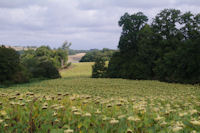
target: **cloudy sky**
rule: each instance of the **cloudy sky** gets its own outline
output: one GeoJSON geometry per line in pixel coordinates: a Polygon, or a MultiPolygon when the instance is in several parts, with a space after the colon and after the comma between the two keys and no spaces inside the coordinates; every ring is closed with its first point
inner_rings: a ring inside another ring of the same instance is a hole
{"type": "Polygon", "coordinates": [[[23,46],[33,46],[48,45],[52,47],[59,47],[66,40],[73,43],[72,44],[71,48],[76,49],[106,48],[117,48],[118,43],[121,31],[120,27],[118,25],[118,21],[122,15],[126,12],[131,14],[140,11],[144,12],[150,19],[154,17],[159,11],[165,8],[174,8],[179,9],[184,12],[187,11],[191,11],[194,13],[200,13],[200,0],[0,0],[0,44],[10,45],[14,46],[18,45],[23,46]]]}

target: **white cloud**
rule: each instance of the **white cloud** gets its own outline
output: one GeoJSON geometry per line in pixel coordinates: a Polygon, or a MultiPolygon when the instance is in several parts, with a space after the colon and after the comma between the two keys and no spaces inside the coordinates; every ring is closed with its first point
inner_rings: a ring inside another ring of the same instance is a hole
{"type": "Polygon", "coordinates": [[[187,11],[189,10],[197,14],[200,10],[200,0],[148,0],[150,1],[142,0],[138,1],[134,0],[100,0],[96,1],[92,0],[27,0],[0,0],[0,43],[14,45],[49,45],[53,47],[60,46],[64,40],[72,41],[72,48],[80,49],[101,48],[105,47],[112,48],[117,48],[118,43],[121,30],[118,26],[118,21],[125,12],[129,12],[131,14],[140,11],[144,12],[150,19],[154,17],[158,12],[165,8],[177,8],[183,11],[187,11]]]}

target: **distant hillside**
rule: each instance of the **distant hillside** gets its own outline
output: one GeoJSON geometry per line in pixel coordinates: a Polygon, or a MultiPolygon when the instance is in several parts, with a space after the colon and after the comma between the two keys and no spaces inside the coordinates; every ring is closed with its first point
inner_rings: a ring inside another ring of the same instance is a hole
{"type": "Polygon", "coordinates": [[[69,55],[74,55],[80,53],[86,53],[94,51],[99,51],[99,49],[95,49],[85,50],[79,50],[69,49],[68,52],[69,55]]]}
{"type": "Polygon", "coordinates": [[[10,47],[16,50],[17,51],[22,51],[30,49],[36,50],[38,48],[34,46],[25,46],[27,47],[21,46],[15,46],[3,45],[8,48],[9,47],[10,47]]]}
{"type": "Polygon", "coordinates": [[[80,53],[73,55],[69,55],[68,58],[68,62],[74,63],[78,63],[81,59],[86,53],[80,53]]]}
{"type": "Polygon", "coordinates": [[[75,55],[81,53],[86,53],[90,50],[79,50],[69,49],[68,52],[69,55],[75,55]]]}

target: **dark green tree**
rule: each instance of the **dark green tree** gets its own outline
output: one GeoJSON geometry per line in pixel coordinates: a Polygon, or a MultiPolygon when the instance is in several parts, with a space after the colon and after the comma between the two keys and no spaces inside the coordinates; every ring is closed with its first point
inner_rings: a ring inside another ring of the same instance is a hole
{"type": "Polygon", "coordinates": [[[156,58],[154,62],[155,64],[155,68],[154,66],[153,70],[157,79],[164,81],[166,81],[169,77],[172,74],[169,72],[173,72],[174,66],[170,66],[170,68],[167,67],[169,63],[170,62],[166,60],[169,55],[173,55],[174,52],[179,46],[181,42],[180,42],[183,38],[183,36],[181,32],[177,27],[177,24],[179,24],[181,14],[180,10],[172,9],[165,9],[158,13],[153,21],[152,26],[152,27],[154,34],[155,42],[158,46],[156,49],[156,53],[158,57],[159,58],[156,58]]]}
{"type": "Polygon", "coordinates": [[[139,69],[142,66],[138,66],[136,63],[138,59],[137,59],[139,47],[139,42],[140,36],[139,34],[141,30],[146,24],[148,20],[147,16],[145,16],[142,12],[138,12],[138,13],[131,15],[130,15],[127,13],[126,13],[120,18],[119,22],[119,26],[123,27],[122,28],[122,31],[118,47],[120,51],[119,52],[118,54],[114,54],[113,57],[112,57],[108,67],[108,75],[112,76],[113,77],[118,77],[134,79],[141,78],[141,73],[139,69]],[[116,62],[116,64],[112,64],[112,63],[116,62]],[[121,66],[116,66],[116,65],[120,65],[121,66]]]}
{"type": "Polygon", "coordinates": [[[126,13],[120,18],[119,23],[118,21],[120,27],[122,27],[122,31],[118,47],[120,50],[120,52],[125,53],[128,51],[132,50],[132,53],[136,54],[138,46],[137,47],[138,39],[138,34],[139,32],[147,22],[148,20],[147,16],[145,16],[142,12],[138,12],[138,13],[131,15],[130,15],[127,13],[126,13]]]}
{"type": "Polygon", "coordinates": [[[105,65],[105,60],[102,58],[100,57],[96,59],[95,63],[92,67],[92,78],[101,78],[105,77],[106,71],[107,69],[105,65]]]}
{"type": "Polygon", "coordinates": [[[158,13],[153,21],[152,26],[153,28],[155,33],[157,33],[157,34],[160,38],[158,39],[163,40],[169,40],[175,37],[177,37],[177,36],[179,32],[178,28],[177,30],[177,25],[179,22],[181,13],[180,10],[172,9],[165,9],[163,10],[159,13],[158,13]]]}
{"type": "Polygon", "coordinates": [[[11,48],[7,48],[4,46],[0,46],[0,84],[4,84],[8,85],[14,83],[19,83],[28,82],[30,77],[30,76],[27,70],[20,62],[20,60],[18,52],[11,48]]]}
{"type": "Polygon", "coordinates": [[[111,78],[122,78],[122,71],[124,70],[123,67],[122,67],[125,61],[123,58],[123,55],[120,54],[120,52],[115,52],[111,58],[108,65],[107,76],[111,78]]]}
{"type": "Polygon", "coordinates": [[[189,83],[193,84],[196,83],[200,83],[200,44],[199,46],[200,38],[200,14],[195,15],[190,12],[187,12],[183,14],[179,10],[173,9],[165,9],[156,15],[156,16],[151,25],[147,25],[144,15],[141,15],[142,13],[131,15],[125,13],[125,15],[121,17],[119,23],[122,28],[122,35],[121,35],[118,47],[119,48],[119,52],[114,53],[109,63],[107,73],[108,77],[117,78],[140,79],[154,79],[162,81],[170,82],[189,83]]]}
{"type": "Polygon", "coordinates": [[[19,58],[19,54],[13,49],[11,48],[7,48],[3,46],[0,46],[0,81],[2,84],[5,80],[6,81],[12,80],[13,74],[14,74],[18,71],[20,62],[19,58]]]}
{"type": "Polygon", "coordinates": [[[134,70],[137,70],[137,79],[152,79],[155,75],[153,71],[154,66],[155,68],[155,64],[154,62],[158,56],[156,49],[157,51],[158,46],[155,39],[154,38],[154,33],[150,25],[146,24],[140,31],[139,34],[138,49],[138,53],[136,57],[136,61],[132,63],[137,64],[136,67],[138,67],[134,70]]]}
{"type": "Polygon", "coordinates": [[[180,24],[184,26],[181,29],[181,33],[182,31],[185,40],[190,39],[194,40],[195,39],[198,37],[200,33],[199,32],[199,28],[198,28],[200,25],[200,14],[196,15],[196,16],[190,12],[187,12],[183,14],[180,19],[180,24]]]}

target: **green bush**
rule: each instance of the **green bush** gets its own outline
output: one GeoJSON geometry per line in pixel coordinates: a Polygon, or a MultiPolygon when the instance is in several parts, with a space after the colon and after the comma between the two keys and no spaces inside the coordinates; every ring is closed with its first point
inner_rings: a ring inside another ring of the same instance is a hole
{"type": "Polygon", "coordinates": [[[24,62],[24,64],[28,70],[31,74],[31,77],[34,78],[57,78],[61,77],[57,68],[54,64],[52,60],[50,60],[47,58],[43,56],[44,57],[35,57],[28,59],[24,62]]]}
{"type": "Polygon", "coordinates": [[[96,59],[95,63],[92,67],[92,78],[102,78],[106,77],[106,74],[105,76],[106,72],[107,69],[105,65],[105,60],[102,58],[100,57],[96,59]]]}
{"type": "Polygon", "coordinates": [[[20,63],[19,70],[14,74],[13,75],[12,79],[13,83],[22,83],[29,82],[31,75],[31,74],[27,69],[26,67],[21,64],[20,63]]]}
{"type": "Polygon", "coordinates": [[[42,78],[42,77],[44,78],[48,78],[52,79],[59,78],[61,77],[58,70],[57,69],[53,64],[52,62],[48,61],[41,61],[41,63],[40,61],[38,65],[37,65],[33,74],[35,77],[42,78]]]}
{"type": "Polygon", "coordinates": [[[67,53],[66,46],[62,45],[64,46],[61,48],[55,49],[53,50],[49,48],[51,47],[46,46],[42,46],[36,49],[36,51],[30,50],[23,52],[25,53],[21,55],[21,61],[28,70],[30,73],[32,78],[57,78],[61,77],[59,73],[58,69],[64,68],[67,64],[67,53]]]}

